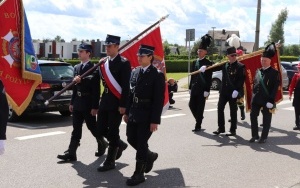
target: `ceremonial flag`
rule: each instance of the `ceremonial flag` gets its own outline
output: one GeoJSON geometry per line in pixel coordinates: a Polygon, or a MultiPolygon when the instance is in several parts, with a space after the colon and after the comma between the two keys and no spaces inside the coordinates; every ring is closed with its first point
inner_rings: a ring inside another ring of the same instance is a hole
{"type": "MultiPolygon", "coordinates": [[[[143,44],[153,46],[155,47],[153,64],[157,69],[162,71],[165,75],[165,79],[166,77],[166,70],[164,58],[164,54],[159,24],[158,26],[154,26],[154,28],[142,37],[134,41],[130,44],[127,45],[121,53],[121,55],[125,57],[130,61],[132,69],[138,66],[139,66],[139,64],[137,58],[137,53],[140,45],[143,44]]],[[[168,86],[166,82],[164,101],[164,103],[163,114],[169,107],[169,101],[168,86]]]]}
{"type": "Polygon", "coordinates": [[[41,73],[34,50],[31,36],[22,0],[0,0],[0,78],[4,84],[9,104],[10,104],[15,112],[19,115],[21,115],[27,107],[31,100],[36,87],[40,84],[42,80],[41,73]]]}
{"type": "MultiPolygon", "coordinates": [[[[261,62],[261,57],[264,50],[260,50],[260,51],[255,52],[238,57],[238,60],[245,65],[246,69],[245,87],[245,89],[246,108],[248,112],[251,108],[251,103],[253,87],[253,83],[256,73],[257,70],[262,67],[261,62]]],[[[278,103],[283,100],[282,75],[281,77],[282,74],[278,49],[275,55],[271,60],[271,66],[278,71],[279,71],[280,77],[281,82],[280,83],[277,94],[275,98],[275,103],[278,103]]]]}

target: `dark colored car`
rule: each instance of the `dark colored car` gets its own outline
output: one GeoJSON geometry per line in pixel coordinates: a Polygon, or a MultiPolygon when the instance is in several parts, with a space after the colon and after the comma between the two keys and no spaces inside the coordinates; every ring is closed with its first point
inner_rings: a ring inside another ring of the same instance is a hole
{"type": "MultiPolygon", "coordinates": [[[[46,106],[44,102],[63,89],[67,85],[72,82],[74,69],[71,64],[65,62],[55,61],[41,60],[37,60],[40,67],[42,76],[42,83],[36,88],[31,101],[29,105],[23,114],[34,112],[42,112],[59,111],[61,115],[65,116],[69,116],[72,114],[69,110],[69,106],[72,94],[72,88],[70,88],[63,93],[62,95],[55,99],[46,106]]],[[[19,116],[13,111],[10,106],[9,117],[9,121],[11,122],[19,120],[20,116],[19,116]]]]}
{"type": "Polygon", "coordinates": [[[289,83],[291,83],[291,81],[295,73],[297,73],[297,71],[296,64],[292,64],[291,62],[281,61],[281,65],[286,69],[288,78],[289,78],[289,83]]]}

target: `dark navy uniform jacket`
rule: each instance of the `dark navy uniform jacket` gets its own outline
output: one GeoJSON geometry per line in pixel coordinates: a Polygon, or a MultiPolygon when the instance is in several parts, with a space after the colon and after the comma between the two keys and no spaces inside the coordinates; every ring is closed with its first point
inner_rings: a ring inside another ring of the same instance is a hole
{"type": "Polygon", "coordinates": [[[267,102],[274,104],[276,95],[280,84],[280,80],[279,73],[278,71],[271,67],[270,67],[265,70],[261,69],[257,70],[254,81],[253,82],[253,88],[252,103],[263,106],[265,106],[267,102]],[[266,93],[260,81],[259,71],[260,71],[263,78],[264,85],[265,85],[269,95],[267,94],[266,93]]]}
{"type": "MultiPolygon", "coordinates": [[[[191,91],[191,95],[202,95],[203,97],[203,92],[205,91],[210,92],[211,82],[212,76],[212,72],[210,71],[208,71],[204,73],[199,73],[191,76],[191,80],[190,83],[189,88],[191,91]]],[[[207,67],[212,65],[212,62],[205,58],[204,58],[200,60],[198,59],[192,62],[191,72],[193,72],[199,70],[200,67],[205,65],[207,67]],[[197,62],[198,60],[198,64],[197,62]]]]}
{"type": "MultiPolygon", "coordinates": [[[[99,105],[100,91],[100,78],[99,71],[95,71],[83,78],[81,78],[81,83],[79,83],[73,86],[73,93],[71,101],[71,105],[73,105],[73,109],[79,111],[89,111],[92,109],[98,109],[99,105]]],[[[82,64],[77,64],[74,68],[74,77],[78,75],[81,75],[88,70],[94,66],[94,64],[90,62],[88,62],[81,71],[80,69],[82,64]]]]}
{"type": "Polygon", "coordinates": [[[222,70],[222,85],[220,89],[220,95],[226,96],[230,98],[232,97],[232,94],[234,90],[238,91],[239,92],[239,96],[236,98],[239,98],[243,96],[243,87],[245,79],[245,65],[237,61],[234,62],[230,64],[229,62],[224,64],[224,65],[211,69],[210,71],[215,71],[222,70]]]}
{"type": "Polygon", "coordinates": [[[133,70],[132,75],[130,79],[130,90],[128,106],[126,110],[126,115],[128,115],[130,121],[138,123],[142,122],[160,124],[161,119],[161,115],[164,102],[165,82],[165,78],[163,73],[156,68],[151,64],[144,73],[141,73],[141,67],[137,67],[137,68],[133,70]]]}
{"type": "Polygon", "coordinates": [[[121,87],[122,88],[121,99],[119,99],[111,92],[110,91],[103,77],[101,77],[103,82],[104,90],[100,103],[99,110],[115,110],[119,108],[119,107],[123,107],[125,108],[127,103],[129,91],[129,81],[131,73],[131,67],[130,63],[127,59],[123,57],[118,54],[113,60],[109,62],[109,69],[112,75],[121,87]]]}

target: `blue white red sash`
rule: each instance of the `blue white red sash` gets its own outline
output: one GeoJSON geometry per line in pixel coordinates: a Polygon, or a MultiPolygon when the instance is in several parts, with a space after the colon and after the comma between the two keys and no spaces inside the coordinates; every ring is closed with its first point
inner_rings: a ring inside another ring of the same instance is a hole
{"type": "Polygon", "coordinates": [[[101,63],[100,68],[101,73],[110,91],[119,99],[121,99],[122,88],[121,87],[115,79],[111,73],[109,69],[109,59],[107,58],[105,63],[101,63]]]}

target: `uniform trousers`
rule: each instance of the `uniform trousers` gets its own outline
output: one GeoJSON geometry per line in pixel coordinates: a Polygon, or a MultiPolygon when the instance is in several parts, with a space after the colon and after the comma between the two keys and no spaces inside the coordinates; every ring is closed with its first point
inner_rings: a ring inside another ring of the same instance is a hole
{"type": "Polygon", "coordinates": [[[219,131],[225,132],[225,119],[224,110],[227,103],[228,101],[229,103],[230,111],[230,115],[231,123],[230,132],[236,132],[237,126],[237,107],[236,98],[232,98],[231,96],[224,95],[220,95],[218,103],[218,123],[219,131]]]}
{"type": "Polygon", "coordinates": [[[85,120],[87,127],[95,138],[98,138],[100,134],[97,128],[96,121],[96,116],[92,116],[90,110],[86,111],[81,111],[73,110],[72,116],[73,122],[73,129],[72,133],[71,140],[77,141],[79,142],[82,136],[82,129],[83,123],[85,120]]]}
{"type": "Polygon", "coordinates": [[[98,113],[98,117],[97,126],[99,127],[100,135],[106,137],[109,142],[109,146],[110,146],[113,148],[119,147],[120,138],[119,133],[119,127],[121,123],[122,119],[122,116],[118,110],[99,110],[98,113]]]}
{"type": "Polygon", "coordinates": [[[191,95],[189,103],[189,107],[196,121],[196,127],[194,128],[201,128],[201,124],[202,124],[204,110],[206,101],[206,97],[205,97],[202,95],[191,95]]]}
{"type": "Polygon", "coordinates": [[[152,134],[152,133],[150,130],[150,123],[147,122],[137,123],[130,121],[129,121],[127,125],[126,136],[127,134],[127,140],[130,145],[137,151],[136,154],[136,160],[147,161],[148,145],[148,141],[152,134]]]}
{"type": "Polygon", "coordinates": [[[271,125],[272,113],[271,114],[269,110],[265,105],[261,105],[253,104],[252,102],[251,109],[250,117],[251,123],[251,128],[252,136],[253,138],[257,138],[259,137],[258,132],[258,119],[259,113],[261,110],[263,117],[263,128],[262,132],[261,139],[267,139],[269,131],[271,125]],[[262,111],[261,109],[262,107],[262,111]]]}
{"type": "MultiPolygon", "coordinates": [[[[296,88],[298,89],[295,89],[294,94],[293,104],[295,112],[295,125],[299,127],[300,125],[300,89],[296,88]]],[[[300,83],[297,84],[300,85],[300,83]]]]}

